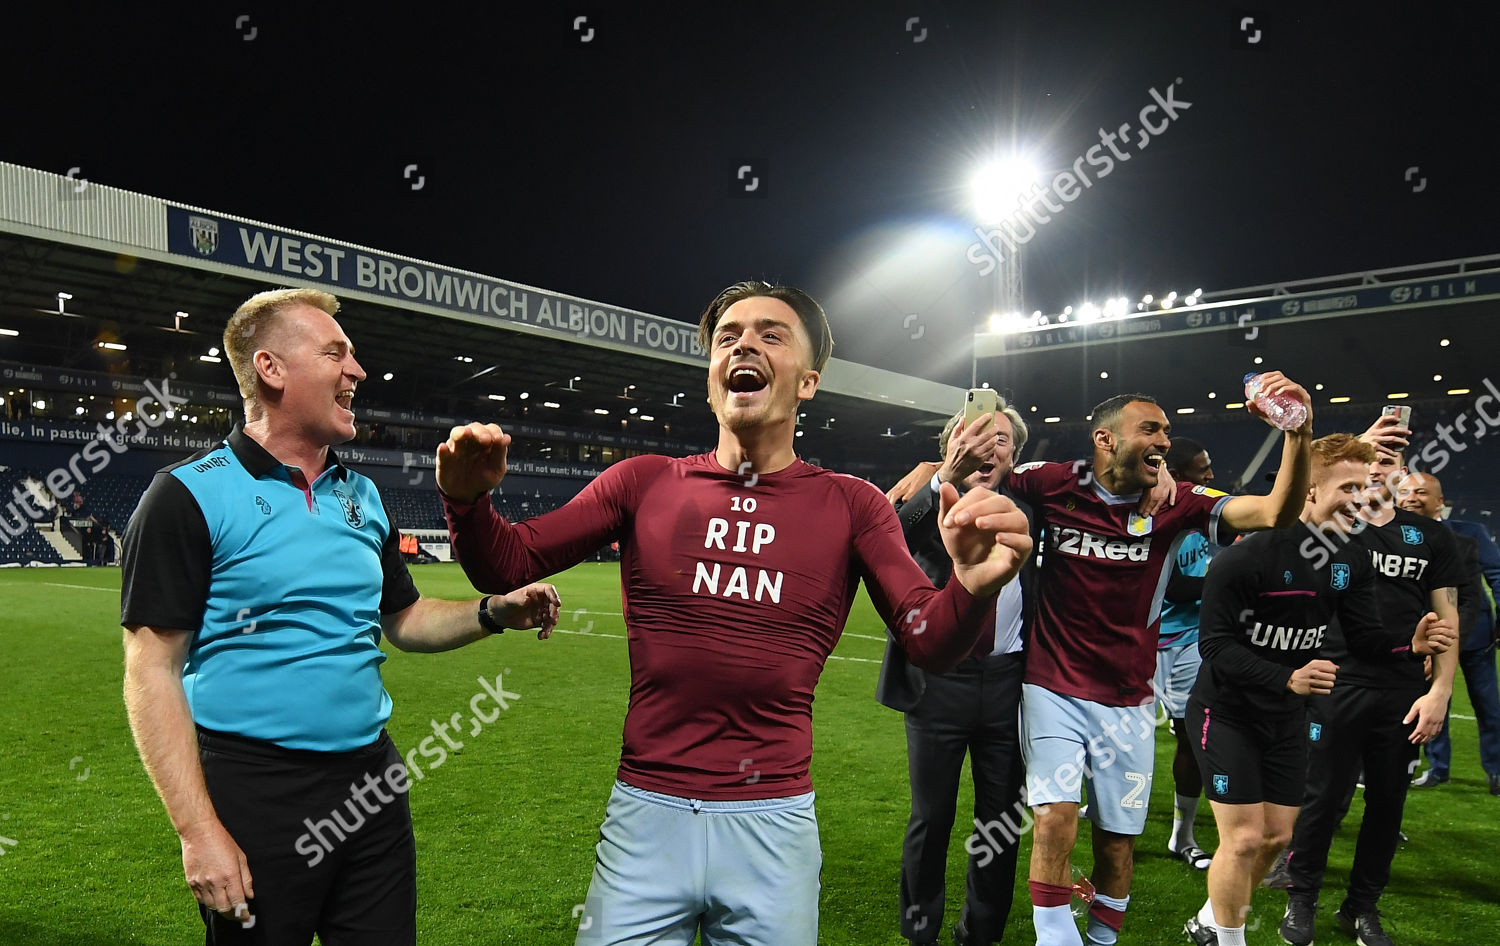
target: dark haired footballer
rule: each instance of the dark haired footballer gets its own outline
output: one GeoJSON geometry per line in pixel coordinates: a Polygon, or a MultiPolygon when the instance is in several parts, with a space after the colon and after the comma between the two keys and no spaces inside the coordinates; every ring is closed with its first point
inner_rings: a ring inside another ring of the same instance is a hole
{"type": "Polygon", "coordinates": [[[477,588],[510,587],[511,575],[553,575],[613,540],[620,542],[623,608],[633,671],[620,766],[606,812],[577,943],[687,946],[701,933],[704,946],[815,946],[821,857],[810,776],[812,698],[817,679],[842,630],[860,581],[913,664],[944,674],[975,647],[996,594],[1014,578],[1031,550],[1026,518],[1010,500],[978,487],[959,497],[952,484],[943,484],[938,520],[955,575],[939,592],[909,556],[896,515],[873,484],[806,464],[793,451],[798,406],[814,395],[833,343],[822,310],[805,292],[746,282],[721,292],[700,319],[700,339],[709,353],[708,394],[720,431],[716,450],[692,457],[639,456],[614,464],[561,509],[514,525],[499,517],[485,497],[503,477],[509,436],[492,424],[456,428],[438,451],[438,474],[457,557],[477,588]]]}
{"type": "MultiPolygon", "coordinates": [[[[1093,409],[1093,463],[1030,463],[1013,470],[1007,486],[1018,501],[1030,504],[1047,531],[1035,628],[1031,641],[1022,700],[1023,744],[1026,753],[1028,801],[1036,815],[1029,876],[1038,946],[1076,946],[1083,941],[1069,909],[1072,881],[1070,860],[1077,836],[1082,783],[1089,787],[1096,894],[1089,911],[1087,942],[1107,946],[1116,943],[1129,898],[1135,837],[1144,830],[1154,760],[1153,688],[1162,596],[1180,545],[1194,531],[1223,546],[1236,533],[1295,523],[1306,490],[1311,420],[1284,435],[1281,467],[1269,496],[1230,496],[1200,485],[1178,495],[1176,505],[1147,518],[1134,513],[1135,503],[1163,477],[1171,427],[1162,409],[1145,395],[1119,395],[1093,409]],[[1061,777],[1082,767],[1083,779],[1061,777]]],[[[1267,390],[1309,402],[1306,390],[1277,371],[1264,375],[1267,390]]]]}
{"type": "MultiPolygon", "coordinates": [[[[1039,601],[1023,688],[1023,740],[1027,769],[1027,795],[1036,817],[1029,875],[1038,946],[1081,946],[1082,940],[1069,908],[1073,893],[1070,858],[1075,845],[1082,787],[1088,784],[1093,832],[1095,895],[1089,911],[1087,935],[1090,946],[1115,944],[1129,899],[1135,837],[1144,829],[1154,758],[1153,688],[1162,600],[1178,551],[1195,531],[1222,545],[1238,533],[1294,523],[1306,489],[1311,423],[1310,399],[1303,388],[1277,371],[1264,374],[1265,391],[1292,395],[1310,407],[1304,427],[1285,433],[1281,464],[1270,496],[1230,496],[1201,484],[1179,494],[1173,506],[1146,515],[1144,499],[1162,491],[1171,427],[1163,411],[1147,395],[1121,394],[1093,408],[1093,461],[1027,463],[1015,469],[1006,484],[1018,501],[1028,504],[1047,537],[1040,565],[1039,601]]],[[[889,500],[906,499],[932,475],[932,465],[923,463],[888,492],[889,500]]]]}

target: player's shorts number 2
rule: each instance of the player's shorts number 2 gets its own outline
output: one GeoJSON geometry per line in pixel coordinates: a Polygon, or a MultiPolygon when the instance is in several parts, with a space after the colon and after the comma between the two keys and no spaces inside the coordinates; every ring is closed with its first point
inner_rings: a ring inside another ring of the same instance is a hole
{"type": "Polygon", "coordinates": [[[1144,807],[1145,801],[1141,796],[1148,784],[1148,776],[1138,772],[1127,771],[1123,773],[1124,781],[1134,786],[1121,797],[1121,807],[1128,809],[1139,809],[1144,807]]]}

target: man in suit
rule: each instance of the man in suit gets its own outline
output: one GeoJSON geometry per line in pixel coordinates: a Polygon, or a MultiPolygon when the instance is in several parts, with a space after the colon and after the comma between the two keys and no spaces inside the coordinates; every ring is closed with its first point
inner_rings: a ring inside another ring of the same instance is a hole
{"type": "MultiPolygon", "coordinates": [[[[956,814],[959,782],[966,753],[970,757],[975,789],[975,825],[998,823],[1002,814],[1019,823],[1026,810],[1019,799],[1023,772],[1019,737],[1018,712],[1023,670],[1023,638],[1034,607],[1035,565],[1028,561],[1018,580],[1003,587],[989,625],[968,657],[948,674],[933,674],[911,665],[893,638],[888,642],[877,691],[878,702],[905,713],[912,806],[903,848],[899,901],[901,934],[913,944],[936,944],[943,925],[947,852],[956,814]]],[[[897,507],[906,542],[917,564],[940,589],[952,575],[952,563],[939,535],[937,494],[942,482],[952,483],[962,491],[981,486],[999,492],[1028,435],[1020,414],[1001,398],[997,412],[966,426],[961,412],[950,419],[939,438],[944,460],[925,485],[897,507]]],[[[958,946],[987,946],[1002,938],[1013,897],[1018,839],[977,849],[971,838],[965,902],[953,931],[958,946]]]]}
{"type": "MultiPolygon", "coordinates": [[[[1481,585],[1476,595],[1473,620],[1461,620],[1462,634],[1459,660],[1478,725],[1481,761],[1491,795],[1500,796],[1500,687],[1497,683],[1495,627],[1492,598],[1481,585]]],[[[1472,540],[1477,550],[1479,581],[1487,582],[1490,590],[1500,586],[1500,552],[1484,526],[1478,523],[1445,518],[1441,483],[1430,473],[1416,473],[1403,478],[1397,493],[1398,506],[1446,523],[1465,546],[1472,540]]],[[[1427,745],[1428,771],[1411,784],[1417,788],[1432,788],[1448,782],[1451,758],[1448,719],[1445,715],[1441,733],[1427,745]]],[[[1461,606],[1461,619],[1470,617],[1461,606]]],[[[1469,573],[1477,570],[1470,562],[1469,573]]]]}

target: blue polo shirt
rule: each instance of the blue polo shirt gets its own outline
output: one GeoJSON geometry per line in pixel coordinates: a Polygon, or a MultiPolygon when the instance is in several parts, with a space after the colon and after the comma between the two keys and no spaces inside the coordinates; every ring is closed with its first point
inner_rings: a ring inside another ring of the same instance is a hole
{"type": "Polygon", "coordinates": [[[399,553],[399,537],[371,480],[343,466],[330,449],[327,469],[311,484],[237,428],[222,444],[158,472],[125,530],[122,551],[122,625],[188,630],[193,635],[182,679],[194,722],[204,728],[270,742],[288,749],[347,751],[374,743],[388,719],[393,705],[381,679],[380,617],[409,607],[420,597],[399,553]]]}
{"type": "MultiPolygon", "coordinates": [[[[1186,602],[1163,602],[1159,631],[1158,649],[1187,646],[1199,640],[1201,601],[1186,602]]],[[[1202,533],[1194,532],[1186,535],[1179,546],[1174,566],[1186,577],[1205,577],[1210,560],[1217,549],[1202,533]]]]}

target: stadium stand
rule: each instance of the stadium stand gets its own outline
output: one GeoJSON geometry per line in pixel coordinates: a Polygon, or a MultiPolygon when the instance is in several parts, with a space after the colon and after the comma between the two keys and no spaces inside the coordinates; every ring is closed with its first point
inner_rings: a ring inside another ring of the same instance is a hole
{"type": "Polygon", "coordinates": [[[64,561],[63,557],[37,529],[34,521],[22,511],[13,507],[11,502],[17,488],[25,492],[26,472],[18,470],[0,471],[0,495],[4,500],[0,515],[4,516],[4,528],[0,532],[0,564],[19,564],[23,565],[35,563],[61,565],[64,561]],[[10,534],[19,529],[17,535],[10,534]]]}
{"type": "Polygon", "coordinates": [[[441,503],[435,489],[397,488],[386,486],[381,488],[381,496],[390,519],[401,529],[446,529],[441,503]]]}
{"type": "Polygon", "coordinates": [[[139,475],[116,474],[98,476],[88,482],[83,489],[85,500],[78,512],[85,516],[92,515],[118,535],[122,531],[151,481],[151,476],[139,475]]]}
{"type": "MultiPolygon", "coordinates": [[[[83,505],[75,510],[68,506],[69,515],[76,518],[94,517],[107,524],[117,539],[153,478],[148,475],[124,474],[104,474],[90,480],[83,491],[85,498],[83,505]]],[[[439,497],[433,488],[404,488],[386,486],[381,492],[391,518],[401,530],[445,530],[446,526],[439,497]]],[[[565,498],[540,494],[508,494],[501,492],[492,497],[496,508],[509,519],[517,521],[556,509],[566,502],[565,498]]],[[[24,554],[35,557],[31,550],[42,547],[52,555],[39,560],[62,561],[45,538],[35,533],[34,527],[28,527],[26,537],[14,540],[0,551],[0,561],[27,561],[14,556],[24,554]]],[[[0,474],[0,487],[8,497],[12,488],[21,486],[27,474],[18,472],[0,474]]]]}

